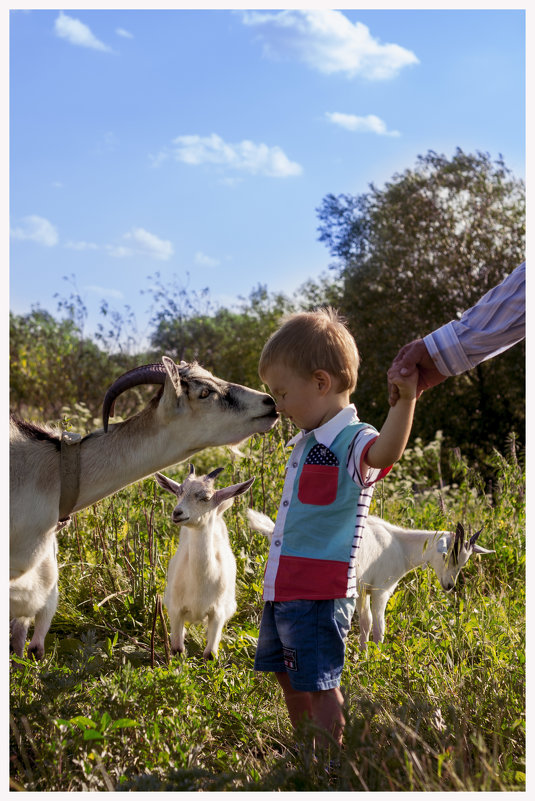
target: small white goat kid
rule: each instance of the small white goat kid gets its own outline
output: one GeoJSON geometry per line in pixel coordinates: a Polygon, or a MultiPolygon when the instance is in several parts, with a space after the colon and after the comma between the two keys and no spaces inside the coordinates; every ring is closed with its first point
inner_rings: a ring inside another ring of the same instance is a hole
{"type": "Polygon", "coordinates": [[[219,468],[204,476],[195,476],[194,466],[190,464],[190,473],[181,485],[160,473],[155,474],[156,480],[162,488],[176,495],[178,501],[172,513],[173,522],[181,525],[179,546],[169,563],[164,602],[168,610],[171,627],[170,639],[173,653],[184,652],[185,622],[198,623],[207,619],[207,642],[203,655],[205,659],[213,658],[217,653],[223,627],[236,610],[235,588],[236,574],[236,561],[230,546],[227,528],[222,515],[232,505],[234,497],[243,493],[252,485],[254,478],[222,489],[214,489],[214,479],[224,468],[219,468]]]}
{"type": "MultiPolygon", "coordinates": [[[[385,611],[387,603],[402,577],[419,566],[430,565],[435,572],[444,591],[448,592],[452,590],[459,574],[472,554],[494,553],[476,544],[481,529],[466,540],[463,526],[459,523],[455,532],[446,531],[412,530],[393,525],[371,514],[367,518],[357,561],[357,610],[359,618],[360,648],[365,649],[373,626],[373,642],[383,642],[385,630],[385,611]]],[[[250,508],[247,512],[251,528],[265,534],[270,541],[274,525],[270,518],[250,508]]]]}

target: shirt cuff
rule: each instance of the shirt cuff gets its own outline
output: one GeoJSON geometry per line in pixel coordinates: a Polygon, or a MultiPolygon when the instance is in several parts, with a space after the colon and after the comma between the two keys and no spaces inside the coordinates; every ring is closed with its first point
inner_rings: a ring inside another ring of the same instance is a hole
{"type": "Polygon", "coordinates": [[[457,336],[452,321],[433,332],[425,336],[423,340],[430,356],[433,360],[440,373],[446,376],[458,375],[471,369],[473,366],[467,357],[457,336]]]}

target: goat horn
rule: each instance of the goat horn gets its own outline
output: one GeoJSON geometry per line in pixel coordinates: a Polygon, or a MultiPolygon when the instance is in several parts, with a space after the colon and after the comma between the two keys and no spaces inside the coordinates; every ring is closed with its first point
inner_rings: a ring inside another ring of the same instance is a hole
{"type": "Polygon", "coordinates": [[[220,467],[215,469],[207,475],[207,479],[211,479],[212,480],[216,478],[216,476],[220,474],[224,469],[223,467],[220,467]]]}
{"type": "Polygon", "coordinates": [[[188,475],[195,475],[195,468],[193,464],[191,463],[189,463],[189,471],[188,475]]]}
{"type": "Polygon", "coordinates": [[[107,432],[109,416],[113,416],[115,399],[122,393],[132,387],[144,384],[164,384],[166,379],[167,373],[163,363],[157,363],[139,366],[118,377],[108,389],[104,398],[102,414],[104,431],[107,432]]]}
{"type": "Polygon", "coordinates": [[[455,539],[456,541],[460,541],[461,545],[463,543],[465,534],[463,525],[460,523],[458,523],[456,528],[455,539]]]}
{"type": "Polygon", "coordinates": [[[479,536],[483,530],[484,526],[483,527],[473,534],[470,539],[469,543],[472,548],[475,544],[479,536]]]}

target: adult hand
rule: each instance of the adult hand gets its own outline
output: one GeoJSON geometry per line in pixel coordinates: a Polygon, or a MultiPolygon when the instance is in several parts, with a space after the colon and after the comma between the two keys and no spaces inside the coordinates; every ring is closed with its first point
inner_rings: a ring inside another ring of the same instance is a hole
{"type": "Polygon", "coordinates": [[[399,391],[391,379],[397,374],[409,376],[417,369],[418,373],[417,393],[415,397],[419,398],[424,390],[428,389],[442,382],[448,377],[439,372],[430,356],[422,339],[417,339],[401,348],[387,373],[388,381],[389,403],[393,407],[399,398],[399,391]]]}

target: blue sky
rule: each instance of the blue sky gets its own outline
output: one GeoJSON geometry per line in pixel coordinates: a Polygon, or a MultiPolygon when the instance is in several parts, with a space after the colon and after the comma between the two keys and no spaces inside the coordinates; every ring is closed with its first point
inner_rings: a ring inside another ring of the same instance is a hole
{"type": "Polygon", "coordinates": [[[187,10],[60,10],[11,11],[10,20],[10,306],[15,313],[26,313],[35,303],[55,313],[58,294],[70,291],[62,276],[72,276],[90,312],[90,327],[96,323],[102,299],[120,311],[127,305],[135,311],[141,335],[148,322],[150,276],[160,273],[163,283],[175,281],[192,291],[209,287],[211,300],[228,307],[261,283],[271,291],[293,292],[306,280],[326,272],[330,259],[326,248],[317,241],[317,209],[326,193],[360,194],[415,165],[417,156],[431,149],[452,156],[456,148],[502,155],[517,177],[525,177],[525,17],[522,8],[507,10],[187,10]]]}

